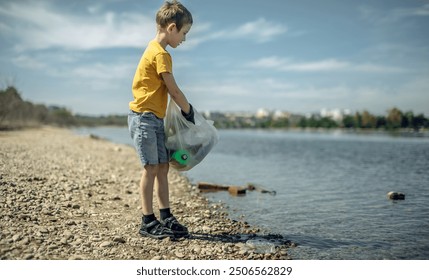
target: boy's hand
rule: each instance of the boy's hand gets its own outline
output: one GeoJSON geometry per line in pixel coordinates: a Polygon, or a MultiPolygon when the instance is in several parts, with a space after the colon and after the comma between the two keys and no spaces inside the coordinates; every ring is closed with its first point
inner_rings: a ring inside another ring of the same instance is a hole
{"type": "Polygon", "coordinates": [[[186,114],[182,109],[181,112],[183,116],[184,116],[186,120],[194,124],[195,124],[194,113],[194,112],[193,108],[191,104],[189,104],[190,108],[190,110],[188,114],[186,114]]]}

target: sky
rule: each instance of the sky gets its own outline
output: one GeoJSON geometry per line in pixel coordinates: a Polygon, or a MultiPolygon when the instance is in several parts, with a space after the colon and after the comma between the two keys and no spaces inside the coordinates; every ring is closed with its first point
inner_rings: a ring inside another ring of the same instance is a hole
{"type": "MultiPolygon", "coordinates": [[[[184,0],[180,1],[193,13],[194,23],[186,41],[176,49],[167,48],[173,59],[173,73],[180,88],[198,111],[255,111],[261,108],[299,113],[318,112],[322,109],[348,109],[352,111],[368,111],[375,114],[384,114],[394,106],[405,112],[409,110],[429,116],[429,0],[294,0],[218,0],[214,1],[184,0]]],[[[94,115],[127,114],[128,104],[132,99],[131,85],[136,67],[147,44],[156,34],[155,15],[163,0],[112,0],[72,1],[36,0],[32,1],[4,0],[0,2],[0,85],[2,89],[12,85],[16,87],[24,99],[32,102],[66,107],[76,114],[94,115]]]]}

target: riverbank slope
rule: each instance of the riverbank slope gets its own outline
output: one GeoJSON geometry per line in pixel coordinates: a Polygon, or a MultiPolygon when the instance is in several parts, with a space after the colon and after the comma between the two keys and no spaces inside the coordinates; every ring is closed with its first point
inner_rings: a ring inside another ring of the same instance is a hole
{"type": "Polygon", "coordinates": [[[282,236],[264,233],[243,221],[235,221],[230,219],[223,205],[210,203],[181,175],[173,170],[169,174],[171,206],[176,217],[190,229],[191,237],[178,240],[165,239],[161,241],[141,237],[138,233],[141,216],[138,185],[140,177],[141,167],[133,148],[86,136],[77,136],[68,130],[48,127],[37,129],[0,132],[0,209],[1,213],[0,228],[0,259],[288,259],[287,249],[291,243],[282,236]],[[260,245],[267,240],[272,248],[262,250],[260,245]]]}

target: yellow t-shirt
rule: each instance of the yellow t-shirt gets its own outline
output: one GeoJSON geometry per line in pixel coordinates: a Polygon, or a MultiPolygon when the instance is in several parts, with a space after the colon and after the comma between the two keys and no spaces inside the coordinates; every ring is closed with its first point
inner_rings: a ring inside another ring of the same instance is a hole
{"type": "Polygon", "coordinates": [[[168,90],[162,78],[161,73],[167,72],[172,74],[172,60],[170,54],[155,40],[149,43],[139,63],[133,80],[132,89],[134,100],[129,103],[129,107],[133,111],[141,113],[146,112],[151,112],[160,118],[164,118],[166,111],[168,99],[168,90]]]}

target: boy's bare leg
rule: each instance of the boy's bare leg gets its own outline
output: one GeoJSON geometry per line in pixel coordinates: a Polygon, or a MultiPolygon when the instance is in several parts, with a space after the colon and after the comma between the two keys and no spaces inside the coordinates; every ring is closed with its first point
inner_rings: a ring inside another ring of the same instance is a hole
{"type": "Polygon", "coordinates": [[[155,188],[157,196],[159,207],[159,209],[163,209],[170,208],[169,201],[169,192],[168,179],[169,163],[162,163],[158,165],[158,171],[156,177],[155,184],[155,188]]]}
{"type": "MultiPolygon", "coordinates": [[[[139,232],[142,236],[147,236],[158,239],[175,236],[174,232],[170,229],[166,227],[157,220],[153,212],[153,194],[155,182],[158,182],[157,176],[159,169],[159,165],[146,165],[143,170],[140,184],[141,188],[141,199],[143,216],[142,219],[142,225],[139,232]]],[[[168,196],[168,189],[167,191],[167,198],[168,196]]],[[[161,195],[162,197],[165,195],[161,195]]]]}
{"type": "Polygon", "coordinates": [[[145,165],[143,170],[141,179],[140,183],[141,193],[141,199],[142,211],[144,215],[148,215],[153,214],[153,197],[154,183],[158,169],[158,165],[145,165]]]}
{"type": "Polygon", "coordinates": [[[169,167],[169,163],[165,164],[160,164],[157,176],[155,182],[156,191],[160,212],[161,220],[165,227],[166,227],[172,231],[176,237],[181,236],[187,236],[189,233],[187,228],[179,223],[170,211],[169,196],[168,173],[169,167]]]}

